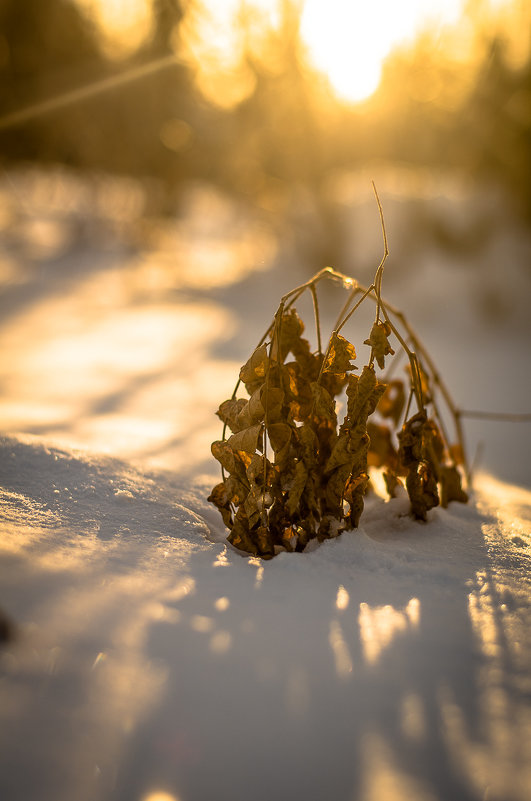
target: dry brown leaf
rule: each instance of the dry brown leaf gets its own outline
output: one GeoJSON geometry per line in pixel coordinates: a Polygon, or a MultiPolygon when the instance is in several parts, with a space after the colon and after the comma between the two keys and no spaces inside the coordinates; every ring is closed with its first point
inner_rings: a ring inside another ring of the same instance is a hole
{"type": "Polygon", "coordinates": [[[281,422],[283,418],[282,412],[284,400],[284,392],[281,388],[272,386],[263,386],[260,391],[260,403],[264,411],[265,420],[268,425],[277,422],[281,422]]]}
{"type": "Polygon", "coordinates": [[[224,485],[226,489],[226,493],[231,503],[237,506],[241,505],[243,503],[249,492],[249,484],[235,474],[230,474],[225,480],[224,485]]]}
{"type": "Polygon", "coordinates": [[[384,393],[386,385],[378,382],[373,368],[365,365],[360,376],[350,376],[347,386],[348,408],[348,416],[350,421],[362,420],[366,421],[369,415],[373,413],[382,394],[384,393]]]}
{"type": "Polygon", "coordinates": [[[398,435],[399,443],[399,461],[407,469],[406,487],[411,503],[411,511],[414,517],[421,520],[426,520],[427,511],[439,504],[439,498],[437,481],[440,469],[439,460],[441,438],[434,421],[427,419],[425,413],[419,412],[407,421],[398,435]]]}
{"type": "Polygon", "coordinates": [[[318,442],[317,437],[312,427],[308,424],[303,424],[303,425],[295,429],[295,435],[299,445],[301,456],[308,469],[312,469],[317,464],[318,442]]]}
{"type": "Polygon", "coordinates": [[[222,516],[223,521],[229,529],[232,525],[232,516],[230,504],[231,500],[227,491],[226,485],[223,481],[215,486],[207,500],[215,505],[219,510],[222,516]]]}
{"type": "Polygon", "coordinates": [[[250,532],[248,519],[243,506],[240,506],[236,515],[234,521],[231,531],[227,538],[230,543],[235,547],[239,549],[254,555],[258,554],[258,546],[254,543],[250,532]]]}
{"type": "Polygon", "coordinates": [[[348,430],[342,431],[334,445],[330,456],[325,465],[325,473],[329,474],[338,467],[347,464],[352,465],[354,457],[352,452],[349,447],[349,443],[350,439],[348,430]]]}
{"type": "Polygon", "coordinates": [[[326,389],[316,382],[311,383],[311,388],[314,404],[314,414],[318,417],[330,422],[335,426],[337,425],[337,418],[335,410],[335,403],[334,401],[326,389]]]}
{"type": "Polygon", "coordinates": [[[258,423],[264,421],[264,409],[262,405],[260,397],[262,388],[258,388],[253,393],[250,398],[240,409],[237,415],[236,421],[237,429],[237,433],[258,423]]]}
{"type": "Polygon", "coordinates": [[[297,462],[295,468],[295,476],[293,484],[288,493],[286,507],[289,515],[293,516],[298,508],[299,502],[306,485],[306,483],[308,476],[308,471],[303,462],[297,462]]]}
{"type": "Polygon", "coordinates": [[[387,323],[379,321],[373,324],[369,338],[363,342],[372,348],[372,354],[381,369],[385,368],[385,355],[394,355],[395,352],[389,344],[388,338],[391,333],[391,328],[387,323]]]}
{"type": "Polygon", "coordinates": [[[378,413],[383,417],[392,419],[395,425],[398,426],[404,410],[406,402],[406,395],[403,381],[396,379],[388,383],[385,391],[379,401],[377,408],[378,413]]]}
{"type": "Polygon", "coordinates": [[[365,472],[349,480],[346,485],[343,497],[350,507],[349,511],[348,520],[350,528],[357,528],[364,506],[364,496],[367,490],[369,481],[369,477],[365,472]]]}
{"type": "Polygon", "coordinates": [[[357,368],[350,362],[356,358],[356,352],[354,346],[340,334],[333,332],[323,370],[325,372],[343,375],[352,370],[357,368]]]}
{"type": "Polygon", "coordinates": [[[351,463],[344,463],[335,468],[328,478],[325,488],[325,494],[326,508],[327,512],[331,513],[339,519],[342,515],[342,502],[347,482],[351,474],[351,463]]]}
{"type": "Polygon", "coordinates": [[[281,357],[280,361],[284,361],[290,351],[295,355],[300,346],[301,338],[304,331],[305,325],[293,307],[282,315],[279,325],[280,331],[281,357]]]}
{"type": "Polygon", "coordinates": [[[272,423],[267,430],[272,449],[276,453],[283,450],[290,442],[292,434],[292,429],[287,423],[272,423]]]}
{"type": "Polygon", "coordinates": [[[257,552],[263,559],[271,559],[275,554],[274,544],[272,535],[267,526],[261,525],[257,527],[255,535],[255,540],[257,547],[257,552]]]}
{"type": "Polygon", "coordinates": [[[247,405],[247,401],[245,399],[237,398],[232,398],[223,402],[216,413],[219,418],[226,424],[227,424],[233,433],[236,433],[246,426],[241,424],[238,419],[241,412],[247,405]]]}
{"type": "Polygon", "coordinates": [[[403,487],[402,481],[400,479],[392,470],[387,470],[383,472],[383,476],[387,492],[390,498],[395,498],[399,487],[403,487]]]}
{"type": "Polygon", "coordinates": [[[250,358],[240,370],[240,379],[246,386],[251,394],[257,387],[262,385],[264,381],[269,361],[266,344],[263,344],[254,351],[250,358]]]}
{"type": "Polygon", "coordinates": [[[211,446],[211,451],[213,455],[222,466],[228,473],[233,473],[236,469],[236,461],[234,452],[227,441],[214,441],[211,446]]]}
{"type": "Polygon", "coordinates": [[[426,521],[427,517],[427,512],[431,509],[439,505],[439,496],[436,476],[430,463],[421,461],[417,464],[416,468],[411,468],[406,478],[406,487],[411,503],[411,512],[414,517],[419,520],[426,521]]]}
{"type": "Polygon", "coordinates": [[[261,424],[257,424],[236,433],[232,435],[227,441],[228,446],[235,452],[243,451],[249,454],[253,454],[256,452],[262,429],[261,424]]]}
{"type": "Polygon", "coordinates": [[[440,471],[441,497],[441,504],[445,509],[451,501],[455,501],[463,503],[467,503],[468,499],[467,493],[462,489],[461,476],[456,466],[441,466],[440,471]]]}

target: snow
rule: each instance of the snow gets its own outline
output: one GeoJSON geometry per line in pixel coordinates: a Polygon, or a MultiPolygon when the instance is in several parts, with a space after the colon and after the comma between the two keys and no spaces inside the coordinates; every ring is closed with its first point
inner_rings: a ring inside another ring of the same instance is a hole
{"type": "MultiPolygon", "coordinates": [[[[517,478],[503,481],[503,469],[478,472],[472,502],[431,511],[427,525],[410,520],[404,500],[369,499],[360,528],[302,554],[281,554],[269,562],[242,556],[226,544],[221,518],[205,498],[218,475],[207,448],[220,431],[212,412],[229,393],[250,341],[257,341],[279,294],[297,283],[297,270],[262,269],[243,280],[249,261],[249,237],[236,283],[204,293],[153,253],[128,250],[114,228],[105,241],[100,222],[87,212],[95,203],[79,188],[81,222],[96,226],[97,238],[72,240],[72,210],[52,208],[46,219],[30,182],[21,182],[36,219],[50,226],[33,227],[19,210],[4,229],[6,298],[0,327],[3,435],[0,439],[0,609],[15,631],[0,647],[0,798],[9,801],[174,801],[290,799],[356,801],[527,801],[531,793],[531,612],[530,593],[531,501],[527,428],[495,448],[502,464],[509,465],[517,478]]],[[[464,303],[441,343],[440,295],[428,313],[428,281],[415,327],[425,321],[445,378],[457,376],[458,400],[471,403],[469,372],[455,354],[473,353],[482,376],[497,349],[523,398],[530,378],[511,366],[527,352],[525,336],[490,331],[470,318],[464,303]]],[[[137,208],[119,203],[120,223],[135,228],[137,208]]],[[[491,390],[501,401],[500,381],[491,390]]]]}
{"type": "Polygon", "coordinates": [[[480,480],[476,503],[435,510],[426,526],[409,520],[403,501],[371,501],[361,527],[306,554],[281,554],[270,563],[243,557],[220,541],[224,533],[206,503],[204,487],[184,484],[166,473],[140,473],[119,461],[48,448],[29,440],[4,438],[1,444],[3,528],[1,570],[2,606],[17,627],[17,638],[5,645],[1,659],[2,799],[43,799],[143,799],[162,789],[175,799],[287,797],[353,799],[526,799],[530,785],[531,747],[529,566],[531,494],[486,477],[480,480]]]}

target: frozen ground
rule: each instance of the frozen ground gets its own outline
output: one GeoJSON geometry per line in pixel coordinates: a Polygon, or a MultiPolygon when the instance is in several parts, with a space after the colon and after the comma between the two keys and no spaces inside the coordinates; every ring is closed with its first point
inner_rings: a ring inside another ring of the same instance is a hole
{"type": "MultiPolygon", "coordinates": [[[[475,423],[468,431],[472,449],[483,439],[483,455],[472,504],[434,510],[427,526],[410,522],[402,502],[370,501],[360,529],[304,555],[282,554],[266,565],[226,548],[220,520],[205,499],[215,474],[208,443],[220,433],[212,411],[231,392],[239,366],[269,320],[279,294],[307,277],[296,264],[287,272],[271,231],[210,192],[196,191],[180,224],[142,227],[142,198],[136,187],[26,174],[3,182],[0,431],[0,607],[15,629],[0,651],[0,798],[10,801],[174,801],[290,799],[357,801],[525,801],[531,796],[531,618],[530,585],[531,509],[529,427],[475,423]]],[[[513,237],[502,249],[503,227],[480,264],[460,268],[440,253],[389,287],[390,299],[405,310],[433,354],[460,407],[528,412],[529,387],[526,277],[514,269],[514,260],[528,253],[526,238],[513,237]],[[479,284],[497,286],[501,302],[514,295],[514,315],[487,326],[472,302],[479,284]],[[500,282],[495,247],[513,281],[500,282]]],[[[400,217],[403,202],[389,193],[388,202],[400,217]]]]}

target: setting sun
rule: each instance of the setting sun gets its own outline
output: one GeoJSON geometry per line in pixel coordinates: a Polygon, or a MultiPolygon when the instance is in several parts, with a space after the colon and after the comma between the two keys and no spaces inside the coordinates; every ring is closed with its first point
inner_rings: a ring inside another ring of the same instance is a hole
{"type": "Polygon", "coordinates": [[[461,5],[460,0],[433,0],[427,3],[422,0],[403,0],[399,3],[379,0],[363,4],[354,0],[306,0],[301,22],[301,36],[307,47],[309,59],[313,65],[327,76],[337,94],[344,100],[352,102],[360,101],[371,95],[377,88],[380,80],[383,61],[394,46],[412,40],[421,27],[431,24],[450,23],[458,18],[461,5]]]}
{"type": "Polygon", "coordinates": [[[419,30],[428,25],[450,24],[459,18],[463,0],[404,0],[399,4],[391,0],[376,0],[369,4],[353,0],[307,0],[299,5],[268,4],[261,0],[251,0],[241,5],[234,0],[205,1],[185,24],[180,41],[194,66],[198,84],[205,95],[216,104],[231,106],[253,91],[254,81],[245,62],[245,51],[250,50],[255,58],[266,65],[275,58],[269,46],[267,30],[279,32],[284,24],[290,27],[292,16],[300,14],[300,38],[306,62],[327,77],[336,95],[346,102],[359,102],[372,94],[379,85],[383,61],[396,45],[413,41],[419,30]]]}

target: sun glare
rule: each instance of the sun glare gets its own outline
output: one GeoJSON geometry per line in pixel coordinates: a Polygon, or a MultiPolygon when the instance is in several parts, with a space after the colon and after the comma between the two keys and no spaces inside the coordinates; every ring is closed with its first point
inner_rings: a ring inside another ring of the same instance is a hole
{"type": "MultiPolygon", "coordinates": [[[[306,63],[326,76],[335,95],[344,102],[357,103],[369,98],[379,86],[384,61],[395,47],[412,45],[421,30],[435,30],[454,25],[464,14],[465,0],[373,0],[363,3],[359,0],[222,0],[200,0],[187,6],[175,40],[176,55],[192,68],[198,89],[212,103],[230,109],[251,95],[256,85],[256,75],[250,67],[249,56],[267,72],[274,72],[278,51],[279,33],[293,31],[293,21],[300,14],[299,33],[306,63]]],[[[148,36],[154,22],[152,0],[76,0],[90,13],[102,32],[102,44],[110,57],[121,58],[132,53],[148,36]]],[[[508,0],[480,0],[475,13],[484,25],[489,18],[512,28],[521,16],[518,3],[508,0]]],[[[515,38],[515,31],[506,30],[507,38],[515,38]]]]}
{"type": "Polygon", "coordinates": [[[328,77],[335,91],[344,101],[357,102],[367,98],[378,88],[384,59],[396,45],[413,41],[415,34],[425,25],[432,23],[450,23],[458,18],[461,6],[460,0],[433,0],[427,3],[423,0],[373,0],[369,3],[362,3],[357,0],[306,0],[301,22],[301,36],[307,47],[309,59],[315,67],[328,77]]]}

